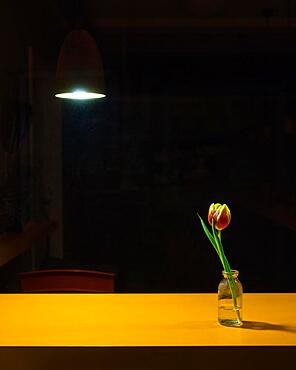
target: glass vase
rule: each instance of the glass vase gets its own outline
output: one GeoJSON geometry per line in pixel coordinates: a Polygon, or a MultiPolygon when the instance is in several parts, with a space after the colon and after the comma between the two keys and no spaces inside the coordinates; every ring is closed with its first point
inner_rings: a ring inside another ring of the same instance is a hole
{"type": "Polygon", "coordinates": [[[231,270],[231,274],[226,272],[227,271],[222,271],[223,277],[219,284],[218,289],[218,322],[222,325],[236,327],[242,326],[242,306],[243,290],[241,282],[238,279],[239,272],[236,270],[231,270]]]}

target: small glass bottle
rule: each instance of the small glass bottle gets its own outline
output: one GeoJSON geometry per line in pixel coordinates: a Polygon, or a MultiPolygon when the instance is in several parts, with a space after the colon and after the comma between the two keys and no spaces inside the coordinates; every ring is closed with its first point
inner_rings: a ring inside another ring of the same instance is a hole
{"type": "Polygon", "coordinates": [[[239,271],[235,270],[231,270],[232,276],[232,284],[229,278],[229,273],[222,271],[223,277],[219,284],[218,289],[218,321],[221,325],[232,326],[242,326],[242,306],[243,290],[242,285],[238,279],[239,271]]]}

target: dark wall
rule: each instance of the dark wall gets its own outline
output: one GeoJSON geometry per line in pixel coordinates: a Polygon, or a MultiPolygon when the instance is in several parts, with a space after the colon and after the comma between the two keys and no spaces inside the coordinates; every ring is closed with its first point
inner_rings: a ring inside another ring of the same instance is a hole
{"type": "Polygon", "coordinates": [[[125,51],[125,70],[108,68],[107,76],[110,92],[106,101],[97,103],[68,103],[64,105],[64,191],[66,259],[75,265],[103,268],[115,271],[117,276],[116,289],[123,292],[145,291],[190,292],[216,291],[221,269],[218,258],[202,230],[196,215],[197,210],[206,220],[208,206],[213,202],[228,203],[233,217],[230,227],[223,232],[225,251],[233,268],[238,268],[246,291],[294,291],[292,260],[293,262],[295,239],[295,181],[293,155],[295,140],[294,101],[294,68],[296,55],[277,52],[227,52],[211,53],[170,51],[165,49],[161,52],[147,52],[125,51]]]}
{"type": "MultiPolygon", "coordinates": [[[[102,103],[65,103],[63,107],[63,168],[65,257],[63,261],[44,260],[43,268],[57,265],[95,268],[116,271],[116,291],[125,292],[145,291],[186,292],[216,291],[220,276],[221,266],[197,219],[197,210],[205,219],[210,202],[227,203],[232,211],[232,224],[223,233],[225,250],[232,267],[237,268],[246,291],[295,291],[293,270],[296,222],[295,166],[294,161],[296,126],[295,92],[296,36],[292,23],[280,22],[294,14],[274,14],[265,12],[266,22],[253,13],[250,26],[246,24],[243,7],[238,19],[227,19],[224,29],[217,13],[206,27],[194,27],[193,17],[199,22],[200,12],[178,14],[181,23],[168,11],[155,15],[155,19],[165,16],[162,29],[152,20],[147,30],[143,25],[120,28],[115,18],[113,27],[98,27],[105,14],[89,14],[88,26],[97,27],[94,32],[103,56],[109,97],[102,103]]],[[[53,75],[60,46],[69,26],[68,19],[72,11],[64,1],[65,11],[61,13],[55,3],[43,1],[39,8],[34,1],[24,2],[15,1],[10,4],[1,4],[1,24],[0,37],[4,51],[0,61],[1,129],[2,133],[7,98],[21,96],[27,102],[27,46],[34,46],[34,76],[45,70],[53,75]]],[[[5,173],[8,167],[12,173],[19,156],[5,154],[2,134],[0,149],[0,228],[2,232],[16,231],[26,218],[20,211],[11,229],[7,227],[5,202],[8,194],[5,173]]],[[[0,270],[0,289],[10,290],[18,272],[31,265],[25,256],[0,270]]],[[[46,173],[49,165],[42,157],[40,172],[46,173]]],[[[29,198],[26,194],[27,203],[22,204],[21,211],[30,212],[29,198]]],[[[12,123],[19,111],[9,106],[12,123]]],[[[32,175],[18,171],[31,185],[32,175]]],[[[19,190],[20,181],[14,176],[11,181],[19,190]]],[[[40,154],[44,148],[42,141],[36,142],[40,154]]],[[[24,105],[19,106],[20,114],[24,117],[24,105]]],[[[40,134],[43,122],[37,122],[40,134]]]]}

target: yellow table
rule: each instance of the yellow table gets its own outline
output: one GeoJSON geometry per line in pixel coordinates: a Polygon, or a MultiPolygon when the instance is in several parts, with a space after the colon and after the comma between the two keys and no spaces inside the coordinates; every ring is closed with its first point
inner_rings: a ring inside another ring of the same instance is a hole
{"type": "Polygon", "coordinates": [[[244,304],[243,317],[245,324],[243,328],[228,328],[217,324],[217,294],[0,294],[0,370],[12,370],[107,369],[139,370],[164,369],[215,369],[220,370],[232,368],[251,369],[260,368],[279,369],[289,365],[291,360],[296,361],[296,294],[258,294],[244,294],[244,304]]]}

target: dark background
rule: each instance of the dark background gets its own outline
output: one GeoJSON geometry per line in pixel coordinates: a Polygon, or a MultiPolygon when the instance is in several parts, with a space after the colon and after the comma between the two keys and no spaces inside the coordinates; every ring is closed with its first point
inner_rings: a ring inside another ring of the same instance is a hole
{"type": "MultiPolygon", "coordinates": [[[[86,1],[79,5],[85,27],[91,31],[100,47],[105,67],[107,98],[99,102],[63,102],[61,108],[63,143],[63,210],[64,256],[62,260],[54,258],[48,252],[40,262],[40,267],[78,267],[116,272],[116,291],[122,292],[216,292],[222,269],[218,257],[203,232],[197,217],[197,211],[206,219],[209,205],[213,202],[227,203],[232,213],[232,223],[222,234],[226,254],[232,267],[238,269],[246,292],[295,292],[294,278],[296,214],[295,169],[296,107],[295,103],[296,59],[295,4],[291,1],[258,1],[238,5],[234,1],[217,1],[211,3],[194,1],[174,2],[159,1],[139,6],[133,1],[126,1],[126,7],[116,7],[115,1],[107,2],[86,1]]],[[[42,9],[29,1],[25,6],[15,1],[9,6],[17,30],[25,32],[20,43],[24,49],[30,40],[38,55],[38,68],[54,70],[59,47],[74,19],[77,2],[53,2],[54,6],[44,2],[42,9]]],[[[3,279],[13,279],[18,271],[28,269],[25,263],[11,264],[4,267],[3,279]]],[[[11,75],[16,76],[23,67],[19,65],[11,75]]],[[[47,164],[43,160],[42,168],[45,172],[47,164]]]]}

